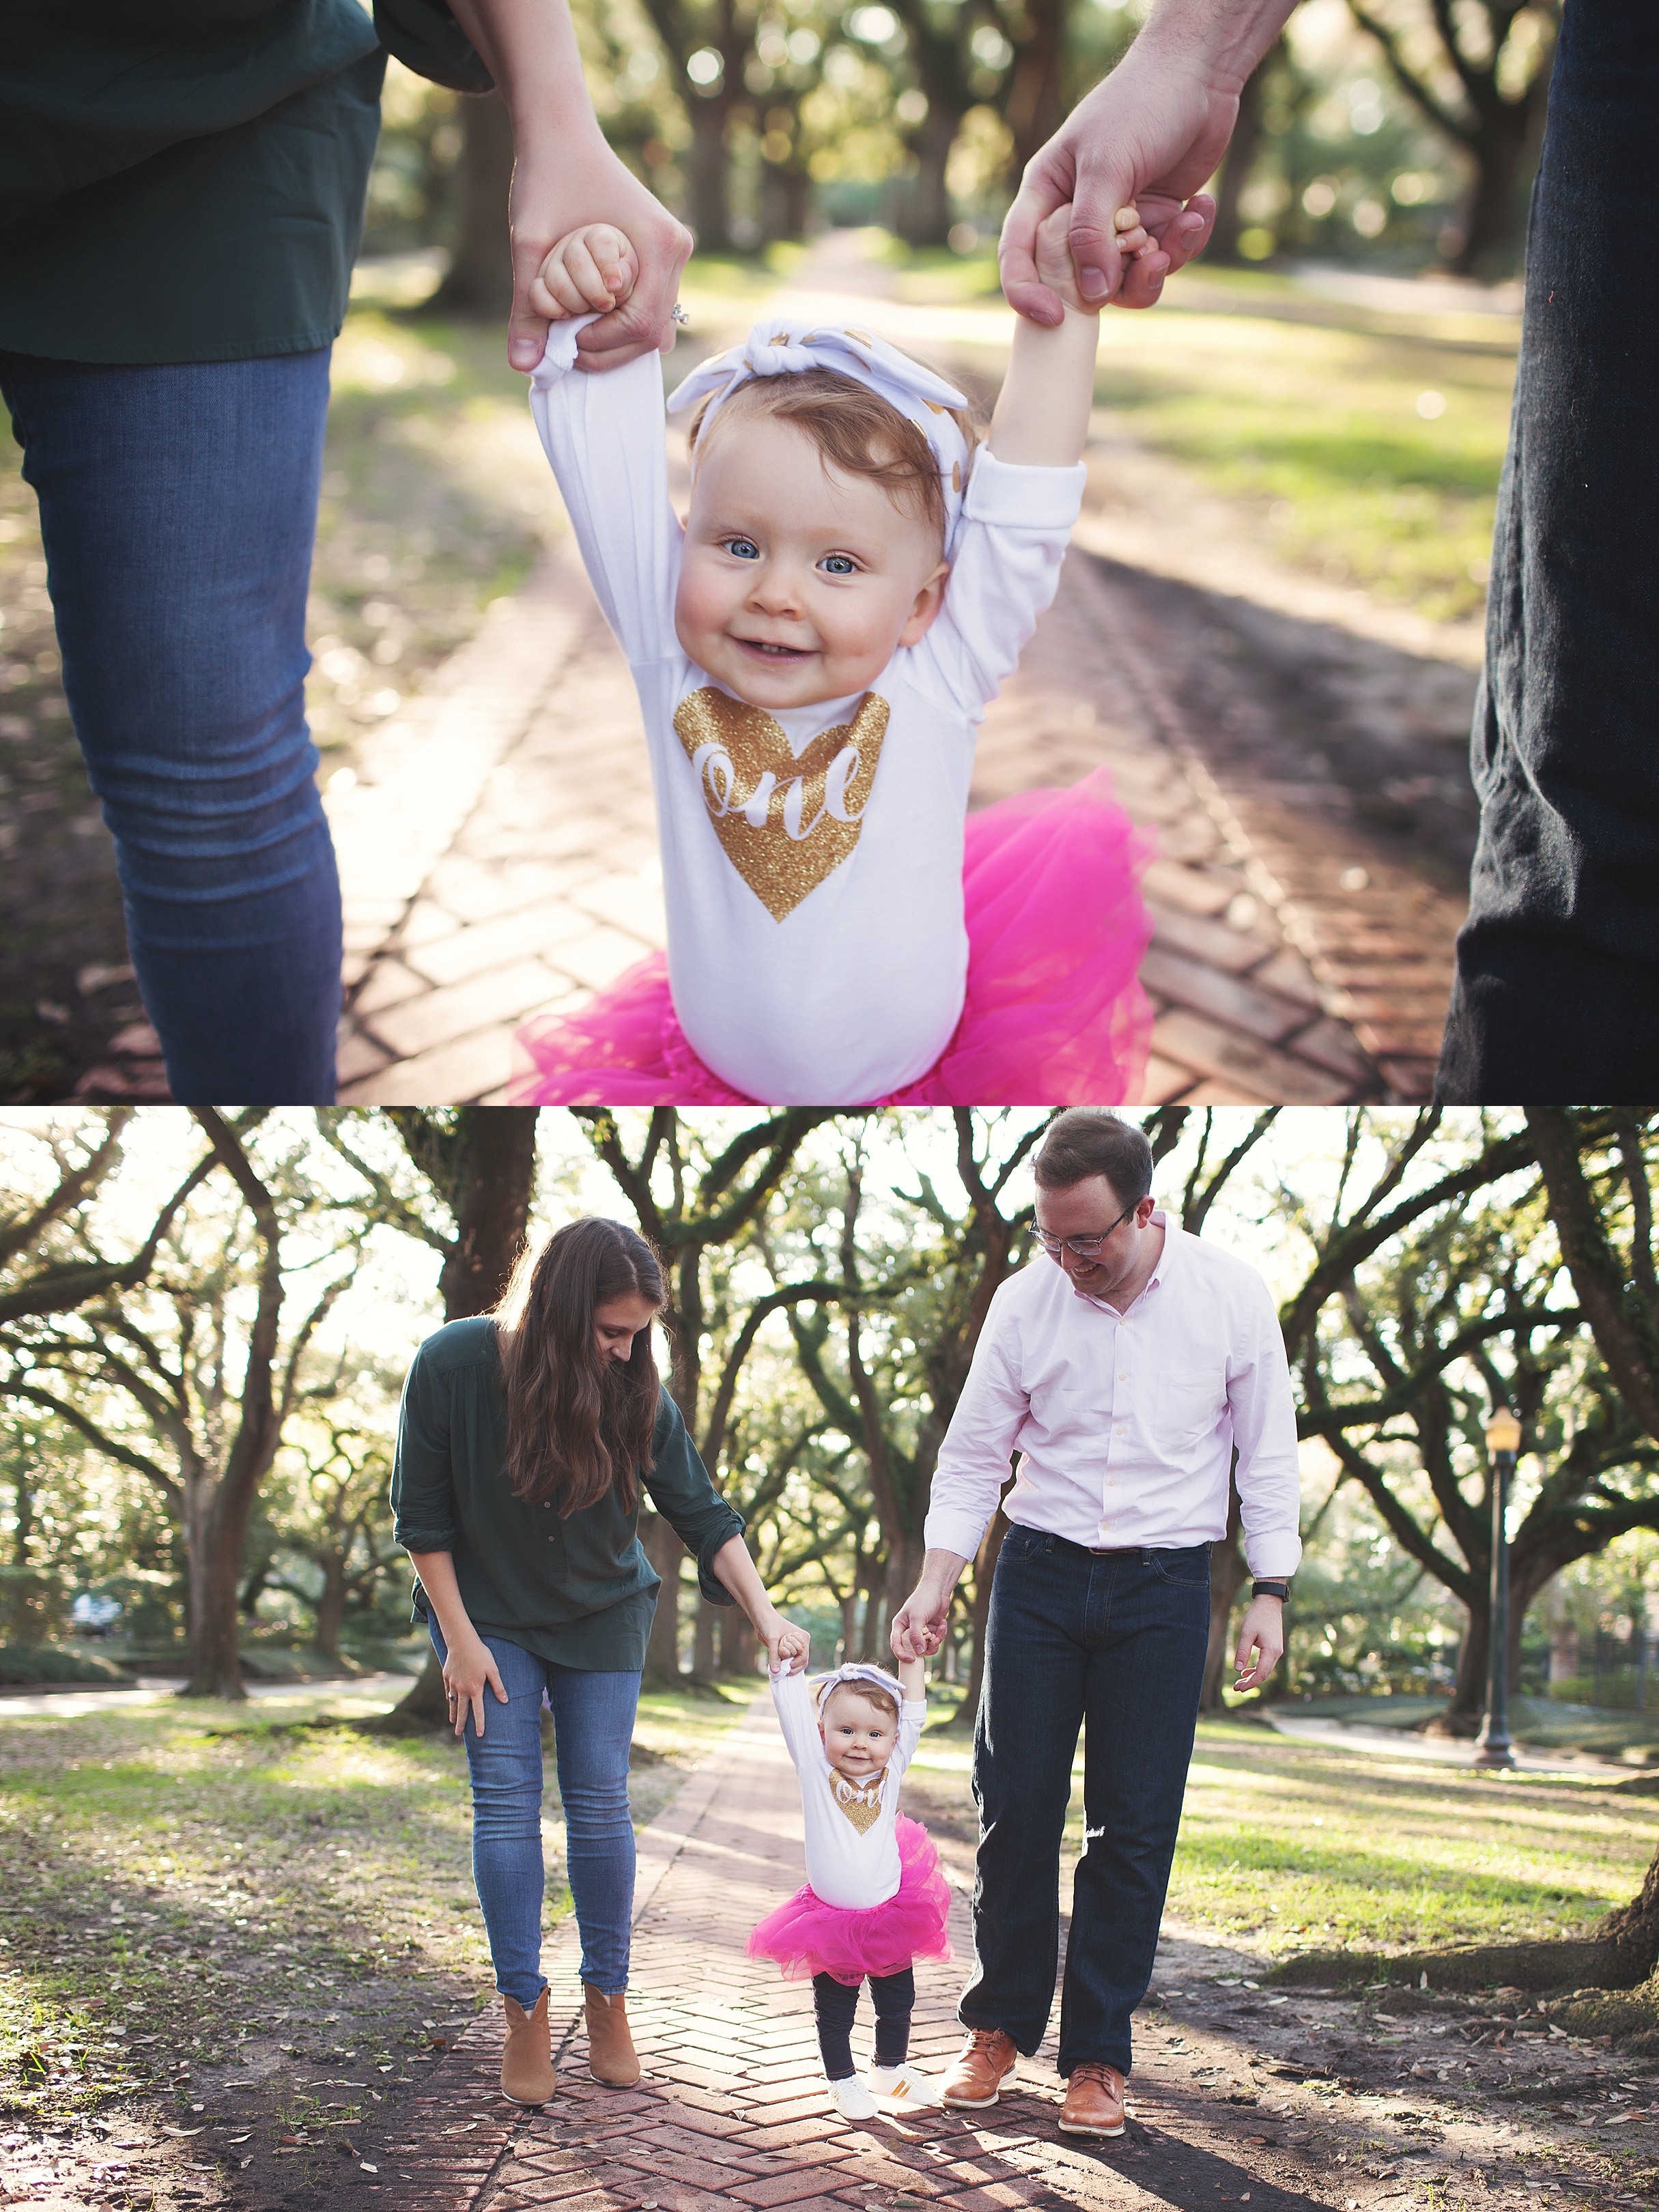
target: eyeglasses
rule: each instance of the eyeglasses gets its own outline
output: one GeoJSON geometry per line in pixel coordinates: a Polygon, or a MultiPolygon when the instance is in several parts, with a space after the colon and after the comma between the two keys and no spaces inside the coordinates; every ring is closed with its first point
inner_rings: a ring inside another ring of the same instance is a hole
{"type": "Polygon", "coordinates": [[[1105,1243],[1118,1225],[1131,1217],[1138,1209],[1133,1206],[1119,1215],[1105,1231],[1089,1237],[1066,1238],[1054,1237],[1039,1228],[1036,1231],[1037,1237],[1048,1255],[1058,1261],[1062,1252],[1068,1250],[1081,1260],[1093,1260],[1099,1255],[1105,1243]]]}

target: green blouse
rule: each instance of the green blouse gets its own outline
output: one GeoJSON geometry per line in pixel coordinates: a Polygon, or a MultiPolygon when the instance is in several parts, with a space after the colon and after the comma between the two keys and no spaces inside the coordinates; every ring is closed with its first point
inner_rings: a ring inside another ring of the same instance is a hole
{"type": "Polygon", "coordinates": [[[143,365],[231,361],[310,351],[328,345],[342,326],[376,139],[386,48],[422,75],[467,91],[487,90],[491,81],[440,0],[3,0],[0,7],[0,350],[87,363],[143,365]]]}
{"type": "MultiPolygon", "coordinates": [[[[555,1662],[586,1670],[639,1671],[642,1667],[659,1583],[637,1539],[638,1507],[625,1514],[614,1493],[563,1520],[552,1504],[532,1505],[514,1497],[504,1468],[507,1419],[494,1322],[483,1316],[449,1323],[420,1346],[405,1382],[391,1490],[397,1541],[410,1552],[448,1551],[453,1556],[461,1599],[475,1627],[555,1662]]],[[[696,1559],[701,1592],[717,1605],[733,1601],[713,1572],[713,1559],[745,1524],[714,1490],[672,1399],[663,1391],[653,1439],[653,1468],[641,1474],[645,1492],[696,1559]]],[[[428,1618],[425,1593],[416,1581],[415,1615],[428,1618]]]]}

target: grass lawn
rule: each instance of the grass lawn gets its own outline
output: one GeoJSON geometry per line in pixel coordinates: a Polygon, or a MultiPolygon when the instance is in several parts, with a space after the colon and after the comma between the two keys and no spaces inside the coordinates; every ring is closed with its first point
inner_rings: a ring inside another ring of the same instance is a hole
{"type": "MultiPolygon", "coordinates": [[[[1603,1784],[1487,1779],[1448,1768],[1403,1771],[1398,1763],[1294,1741],[1230,1723],[1200,1723],[1169,1897],[1171,1915],[1278,1956],[1297,1950],[1346,1946],[1386,1949],[1574,1934],[1636,1892],[1659,1838],[1659,1802],[1610,1795],[1603,1784]]],[[[967,1808],[969,1747],[959,1735],[925,1736],[915,1771],[924,1790],[943,1808],[967,1808]]],[[[1079,1762],[1066,1844],[1068,1863],[1082,1848],[1081,1765],[1079,1762]]]]}
{"type": "MultiPolygon", "coordinates": [[[[244,2069],[271,2078],[282,2118],[325,2086],[355,2088],[380,2102],[440,2049],[488,1986],[488,1960],[470,1870],[470,1808],[464,1752],[451,1738],[383,1739],[328,1718],[338,1686],[240,1706],[173,1702],[66,1718],[0,1716],[0,2105],[19,2112],[84,2108],[125,2090],[170,2095],[184,2124],[205,2110],[210,2125],[244,2069]],[[293,2087],[294,2061],[349,2073],[349,2081],[293,2087]]],[[[704,1697],[656,1693],[641,1701],[632,1794],[636,1826],[651,1819],[677,1789],[685,1768],[747,1708],[747,1689],[704,1697]]],[[[550,1920],[566,1910],[561,1814],[550,1766],[545,1820],[550,1920]]],[[[367,2106],[362,2096],[322,2100],[349,2118],[367,2106]]]]}
{"type": "Polygon", "coordinates": [[[1482,607],[1496,490],[1506,441],[1514,359],[1504,344],[1383,333],[1336,319],[1317,325],[1182,306],[1178,284],[1155,313],[1106,318],[1097,396],[1139,440],[1190,468],[1206,486],[1243,503],[1273,551],[1294,564],[1443,620],[1472,617],[1482,607]]]}

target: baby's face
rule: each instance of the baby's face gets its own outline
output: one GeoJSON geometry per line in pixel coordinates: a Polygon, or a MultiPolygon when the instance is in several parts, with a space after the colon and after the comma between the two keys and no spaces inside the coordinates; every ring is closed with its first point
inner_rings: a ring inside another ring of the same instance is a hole
{"type": "Polygon", "coordinates": [[[848,1687],[835,1691],[820,1717],[820,1729],[829,1762],[836,1771],[851,1779],[865,1779],[882,1770],[894,1747],[897,1728],[892,1717],[885,1710],[848,1687]]]}
{"type": "Polygon", "coordinates": [[[935,532],[872,480],[830,471],[808,433],[779,418],[757,416],[716,426],[696,473],[675,617],[679,642],[695,664],[746,702],[772,710],[806,706],[865,690],[874,683],[900,646],[916,642],[939,612],[946,574],[935,532]]]}

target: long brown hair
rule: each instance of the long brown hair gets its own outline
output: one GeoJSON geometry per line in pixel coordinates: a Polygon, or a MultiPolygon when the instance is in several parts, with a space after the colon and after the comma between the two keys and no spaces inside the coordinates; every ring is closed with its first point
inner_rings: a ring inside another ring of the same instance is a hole
{"type": "Polygon", "coordinates": [[[659,1261],[648,1243],[622,1223],[590,1216],[556,1231],[538,1250],[526,1248],[495,1310],[507,1412],[507,1470],[515,1497],[534,1504],[556,1498],[561,1519],[593,1505],[614,1487],[625,1513],[637,1503],[640,1471],[649,1468],[659,1387],[647,1328],[639,1330],[626,1363],[603,1357],[594,1337],[596,1308],[635,1295],[660,1309],[665,1299],[659,1261]]]}

